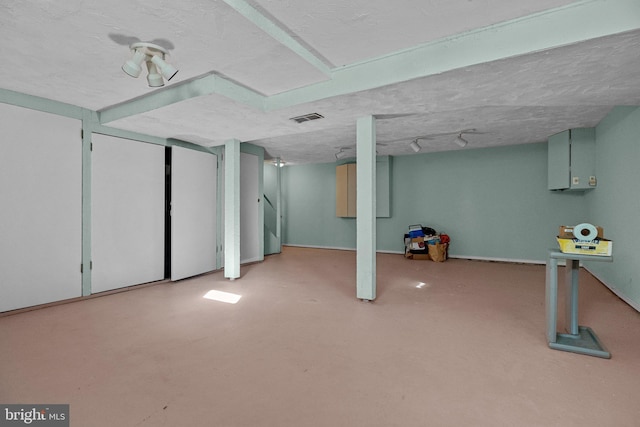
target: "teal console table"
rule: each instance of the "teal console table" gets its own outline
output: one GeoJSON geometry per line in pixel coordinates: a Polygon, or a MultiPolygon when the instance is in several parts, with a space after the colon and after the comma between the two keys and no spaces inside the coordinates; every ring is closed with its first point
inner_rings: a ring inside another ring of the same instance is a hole
{"type": "Polygon", "coordinates": [[[604,347],[591,328],[578,325],[578,289],[579,261],[589,261],[612,262],[613,258],[609,256],[584,255],[563,253],[558,249],[549,249],[546,270],[546,313],[547,339],[549,347],[553,349],[594,356],[608,359],[612,356],[604,347]],[[565,323],[566,333],[557,333],[558,273],[558,262],[561,258],[566,261],[565,276],[565,297],[566,301],[565,316],[565,323]]]}

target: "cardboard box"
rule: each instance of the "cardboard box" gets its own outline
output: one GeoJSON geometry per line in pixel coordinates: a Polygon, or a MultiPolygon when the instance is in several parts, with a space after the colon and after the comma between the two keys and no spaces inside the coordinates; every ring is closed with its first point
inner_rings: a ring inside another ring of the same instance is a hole
{"type": "Polygon", "coordinates": [[[416,237],[411,239],[411,243],[410,244],[409,249],[416,250],[422,250],[426,248],[424,240],[424,237],[416,237]]]}
{"type": "Polygon", "coordinates": [[[405,258],[409,259],[418,260],[429,260],[431,259],[426,251],[424,254],[420,254],[408,252],[405,253],[405,258]]]}
{"type": "Polygon", "coordinates": [[[585,255],[606,256],[612,256],[612,246],[613,242],[607,239],[602,238],[591,241],[586,241],[573,238],[562,238],[558,235],[557,240],[561,251],[565,253],[585,255]]]}
{"type": "MultiPolygon", "coordinates": [[[[560,226],[559,229],[558,237],[560,238],[567,239],[571,239],[575,238],[574,234],[573,233],[574,226],[560,226]]],[[[599,226],[596,226],[597,232],[597,238],[599,239],[603,239],[604,235],[603,228],[599,226]]]]}

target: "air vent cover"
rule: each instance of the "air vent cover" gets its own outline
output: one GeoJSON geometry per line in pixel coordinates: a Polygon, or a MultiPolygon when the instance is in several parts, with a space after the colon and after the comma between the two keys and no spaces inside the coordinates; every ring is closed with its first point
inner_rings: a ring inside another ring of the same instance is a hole
{"type": "Polygon", "coordinates": [[[290,118],[290,120],[292,120],[298,123],[303,123],[305,122],[320,119],[325,117],[323,116],[318,113],[311,113],[304,115],[290,118]]]}

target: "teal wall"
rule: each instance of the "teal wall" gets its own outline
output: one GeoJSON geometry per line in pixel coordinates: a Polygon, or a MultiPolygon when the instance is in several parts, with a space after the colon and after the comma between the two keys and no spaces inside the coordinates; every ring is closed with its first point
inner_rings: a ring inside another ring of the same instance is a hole
{"type": "Polygon", "coordinates": [[[598,181],[598,187],[587,195],[588,205],[593,223],[603,226],[605,236],[614,242],[613,251],[614,263],[586,263],[587,268],[602,281],[640,311],[640,250],[638,244],[640,240],[640,191],[638,186],[640,182],[640,107],[617,107],[596,127],[596,169],[598,181]]]}
{"type": "MultiPolygon", "coordinates": [[[[403,237],[408,225],[419,223],[449,234],[452,239],[450,254],[461,257],[545,262],[547,248],[554,247],[558,225],[573,224],[589,220],[585,193],[551,192],[547,190],[547,143],[537,143],[485,149],[465,150],[394,157],[391,181],[391,217],[377,219],[377,250],[403,252],[403,237]]],[[[335,217],[335,163],[284,167],[283,175],[284,218],[283,225],[283,244],[355,248],[355,220],[335,217]]]]}
{"type": "Polygon", "coordinates": [[[355,248],[356,242],[356,224],[355,219],[339,218],[335,215],[336,210],[335,191],[336,182],[335,175],[335,163],[328,164],[317,164],[284,166],[282,173],[282,207],[283,217],[282,224],[283,244],[346,248],[355,248]]]}

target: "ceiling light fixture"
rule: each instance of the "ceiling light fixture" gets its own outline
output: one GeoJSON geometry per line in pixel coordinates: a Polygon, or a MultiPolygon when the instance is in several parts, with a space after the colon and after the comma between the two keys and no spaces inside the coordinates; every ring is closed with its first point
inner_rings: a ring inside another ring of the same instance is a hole
{"type": "Polygon", "coordinates": [[[462,148],[464,148],[468,143],[469,142],[462,137],[462,133],[461,133],[455,138],[454,142],[462,148]]]}
{"type": "Polygon", "coordinates": [[[140,76],[142,63],[146,62],[148,73],[147,80],[150,87],[159,87],[164,86],[163,76],[168,81],[172,79],[178,71],[177,69],[165,61],[168,51],[164,48],[158,45],[147,42],[138,42],[131,44],[130,48],[133,53],[133,57],[125,62],[122,68],[125,73],[132,77],[136,78],[140,76]]]}
{"type": "Polygon", "coordinates": [[[415,139],[409,144],[412,150],[417,153],[418,152],[421,150],[421,146],[418,143],[418,139],[415,139]]]}
{"type": "Polygon", "coordinates": [[[337,160],[342,159],[347,157],[351,157],[355,156],[355,147],[345,146],[341,147],[334,147],[339,149],[339,151],[338,152],[334,154],[337,160]]]}

